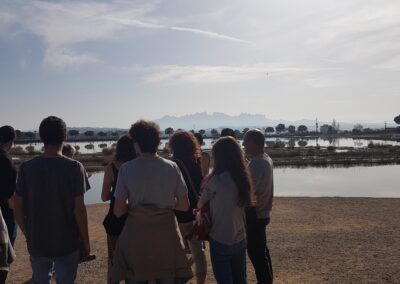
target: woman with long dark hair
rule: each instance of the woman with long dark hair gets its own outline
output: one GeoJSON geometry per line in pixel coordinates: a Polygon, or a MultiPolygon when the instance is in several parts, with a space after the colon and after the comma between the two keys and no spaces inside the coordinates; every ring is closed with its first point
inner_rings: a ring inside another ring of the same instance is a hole
{"type": "Polygon", "coordinates": [[[246,240],[245,217],[245,208],[250,202],[250,195],[251,185],[243,154],[239,145],[235,139],[231,137],[222,137],[213,146],[212,153],[214,160],[214,167],[207,182],[204,190],[198,203],[199,210],[209,201],[211,217],[210,244],[210,250],[212,265],[215,277],[219,284],[226,284],[235,283],[242,284],[246,283],[246,240]]]}
{"type": "MultiPolygon", "coordinates": [[[[199,197],[200,189],[203,177],[201,167],[201,152],[199,143],[193,133],[185,131],[177,131],[170,137],[169,146],[172,152],[174,161],[176,162],[182,173],[188,189],[188,193],[190,204],[189,210],[185,212],[179,211],[174,211],[178,222],[182,237],[185,238],[192,230],[195,218],[192,210],[196,208],[199,197]]],[[[205,254],[203,249],[202,242],[194,238],[187,241],[195,268],[195,275],[197,280],[197,284],[201,284],[205,283],[207,271],[207,266],[205,254]]]]}
{"type": "Polygon", "coordinates": [[[104,202],[110,201],[109,210],[103,222],[107,235],[108,257],[108,280],[110,271],[111,263],[117,240],[125,224],[127,213],[121,217],[117,218],[113,212],[115,200],[114,194],[115,192],[118,176],[118,172],[122,164],[135,158],[136,154],[133,141],[131,137],[127,135],[124,135],[117,140],[116,151],[114,161],[107,166],[104,176],[101,197],[104,202]]]}

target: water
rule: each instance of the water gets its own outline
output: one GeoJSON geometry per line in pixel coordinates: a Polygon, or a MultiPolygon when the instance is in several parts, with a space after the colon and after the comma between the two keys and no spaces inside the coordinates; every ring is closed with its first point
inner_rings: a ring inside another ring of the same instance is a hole
{"type": "MultiPolygon", "coordinates": [[[[270,142],[282,141],[287,147],[293,140],[293,147],[305,146],[309,147],[318,145],[322,147],[334,146],[337,147],[351,147],[358,148],[367,147],[370,142],[377,144],[387,145],[400,146],[400,142],[398,141],[385,140],[367,139],[354,139],[350,138],[328,139],[312,139],[290,140],[287,138],[282,138],[278,139],[274,138],[270,138],[266,137],[267,145],[270,142]]],[[[116,141],[102,141],[100,142],[71,142],[70,144],[74,145],[79,147],[79,152],[86,154],[97,153],[102,152],[103,147],[110,148],[115,145],[116,141]]],[[[15,146],[21,146],[25,151],[27,147],[32,146],[35,151],[41,151],[43,147],[43,143],[31,143],[29,144],[18,144],[15,146]]],[[[216,141],[212,139],[204,139],[204,145],[202,145],[202,149],[211,149],[214,141],[216,141]]],[[[164,147],[168,140],[165,139],[161,141],[159,148],[161,151],[164,147]]]]}
{"type": "MultiPolygon", "coordinates": [[[[278,168],[274,170],[275,196],[310,197],[371,197],[400,198],[400,165],[390,165],[386,166],[340,168],[278,168]]],[[[101,203],[101,191],[102,181],[104,173],[94,173],[90,179],[92,189],[86,193],[85,199],[87,204],[101,203]]]]}

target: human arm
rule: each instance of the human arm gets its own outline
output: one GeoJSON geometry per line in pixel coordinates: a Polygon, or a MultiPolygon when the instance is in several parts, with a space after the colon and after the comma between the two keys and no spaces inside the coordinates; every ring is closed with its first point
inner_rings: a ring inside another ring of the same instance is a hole
{"type": "Polygon", "coordinates": [[[128,203],[127,205],[126,200],[115,199],[114,208],[114,214],[117,218],[121,217],[128,212],[128,203]]]}
{"type": "Polygon", "coordinates": [[[82,256],[86,256],[90,254],[90,246],[88,228],[87,214],[86,207],[84,203],[84,196],[82,195],[78,195],[80,196],[75,197],[75,201],[74,214],[75,220],[78,227],[83,244],[84,250],[84,255],[82,256]]]}
{"type": "Polygon", "coordinates": [[[17,184],[16,191],[14,195],[14,212],[15,218],[17,223],[26,238],[26,221],[25,210],[24,206],[25,206],[24,202],[26,198],[27,194],[27,188],[25,180],[24,169],[24,164],[22,164],[19,170],[17,184]]]}
{"type": "Polygon", "coordinates": [[[0,192],[0,200],[5,201],[7,201],[12,198],[13,195],[16,189],[16,182],[17,174],[16,170],[8,156],[2,156],[4,155],[0,156],[0,173],[1,171],[0,178],[1,189],[0,192]]]}
{"type": "Polygon", "coordinates": [[[14,199],[14,214],[16,221],[18,225],[25,237],[26,237],[26,226],[24,210],[24,198],[21,196],[17,194],[15,194],[14,199]]]}
{"type": "Polygon", "coordinates": [[[201,195],[197,204],[197,209],[200,209],[208,202],[213,198],[216,192],[215,191],[213,186],[214,182],[212,177],[208,177],[206,182],[203,188],[201,195]]]}
{"type": "Polygon", "coordinates": [[[113,180],[113,174],[112,170],[111,165],[108,165],[104,174],[103,183],[102,187],[101,198],[103,202],[109,201],[111,198],[111,191],[113,180]]]}
{"type": "Polygon", "coordinates": [[[114,195],[115,199],[114,207],[113,211],[114,215],[118,218],[121,217],[128,212],[128,206],[127,202],[128,198],[128,189],[125,183],[125,167],[123,166],[122,165],[119,171],[119,175],[117,181],[117,183],[114,195]]]}

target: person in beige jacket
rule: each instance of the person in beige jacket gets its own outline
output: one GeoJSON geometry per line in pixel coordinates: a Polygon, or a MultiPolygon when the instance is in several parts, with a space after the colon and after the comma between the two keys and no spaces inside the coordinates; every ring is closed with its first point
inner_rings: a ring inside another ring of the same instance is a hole
{"type": "Polygon", "coordinates": [[[157,149],[160,141],[158,125],[152,122],[141,120],[132,125],[129,133],[135,143],[139,157],[123,164],[120,168],[115,194],[114,214],[117,218],[128,212],[127,220],[118,240],[114,255],[111,271],[111,283],[118,283],[126,278],[127,273],[132,273],[135,283],[147,283],[154,280],[159,284],[184,283],[193,276],[188,260],[181,241],[179,231],[173,210],[187,211],[189,207],[188,192],[183,176],[176,163],[157,156],[157,149]]]}

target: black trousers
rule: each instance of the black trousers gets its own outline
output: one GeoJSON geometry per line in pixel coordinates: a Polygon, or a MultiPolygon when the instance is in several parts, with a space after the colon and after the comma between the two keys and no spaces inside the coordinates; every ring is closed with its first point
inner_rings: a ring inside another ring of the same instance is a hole
{"type": "Polygon", "coordinates": [[[269,223],[270,219],[261,219],[257,218],[256,212],[256,208],[252,206],[246,209],[247,242],[247,249],[248,255],[253,265],[256,275],[258,284],[268,284],[273,283],[273,275],[272,264],[270,254],[267,245],[266,228],[269,223]]]}

